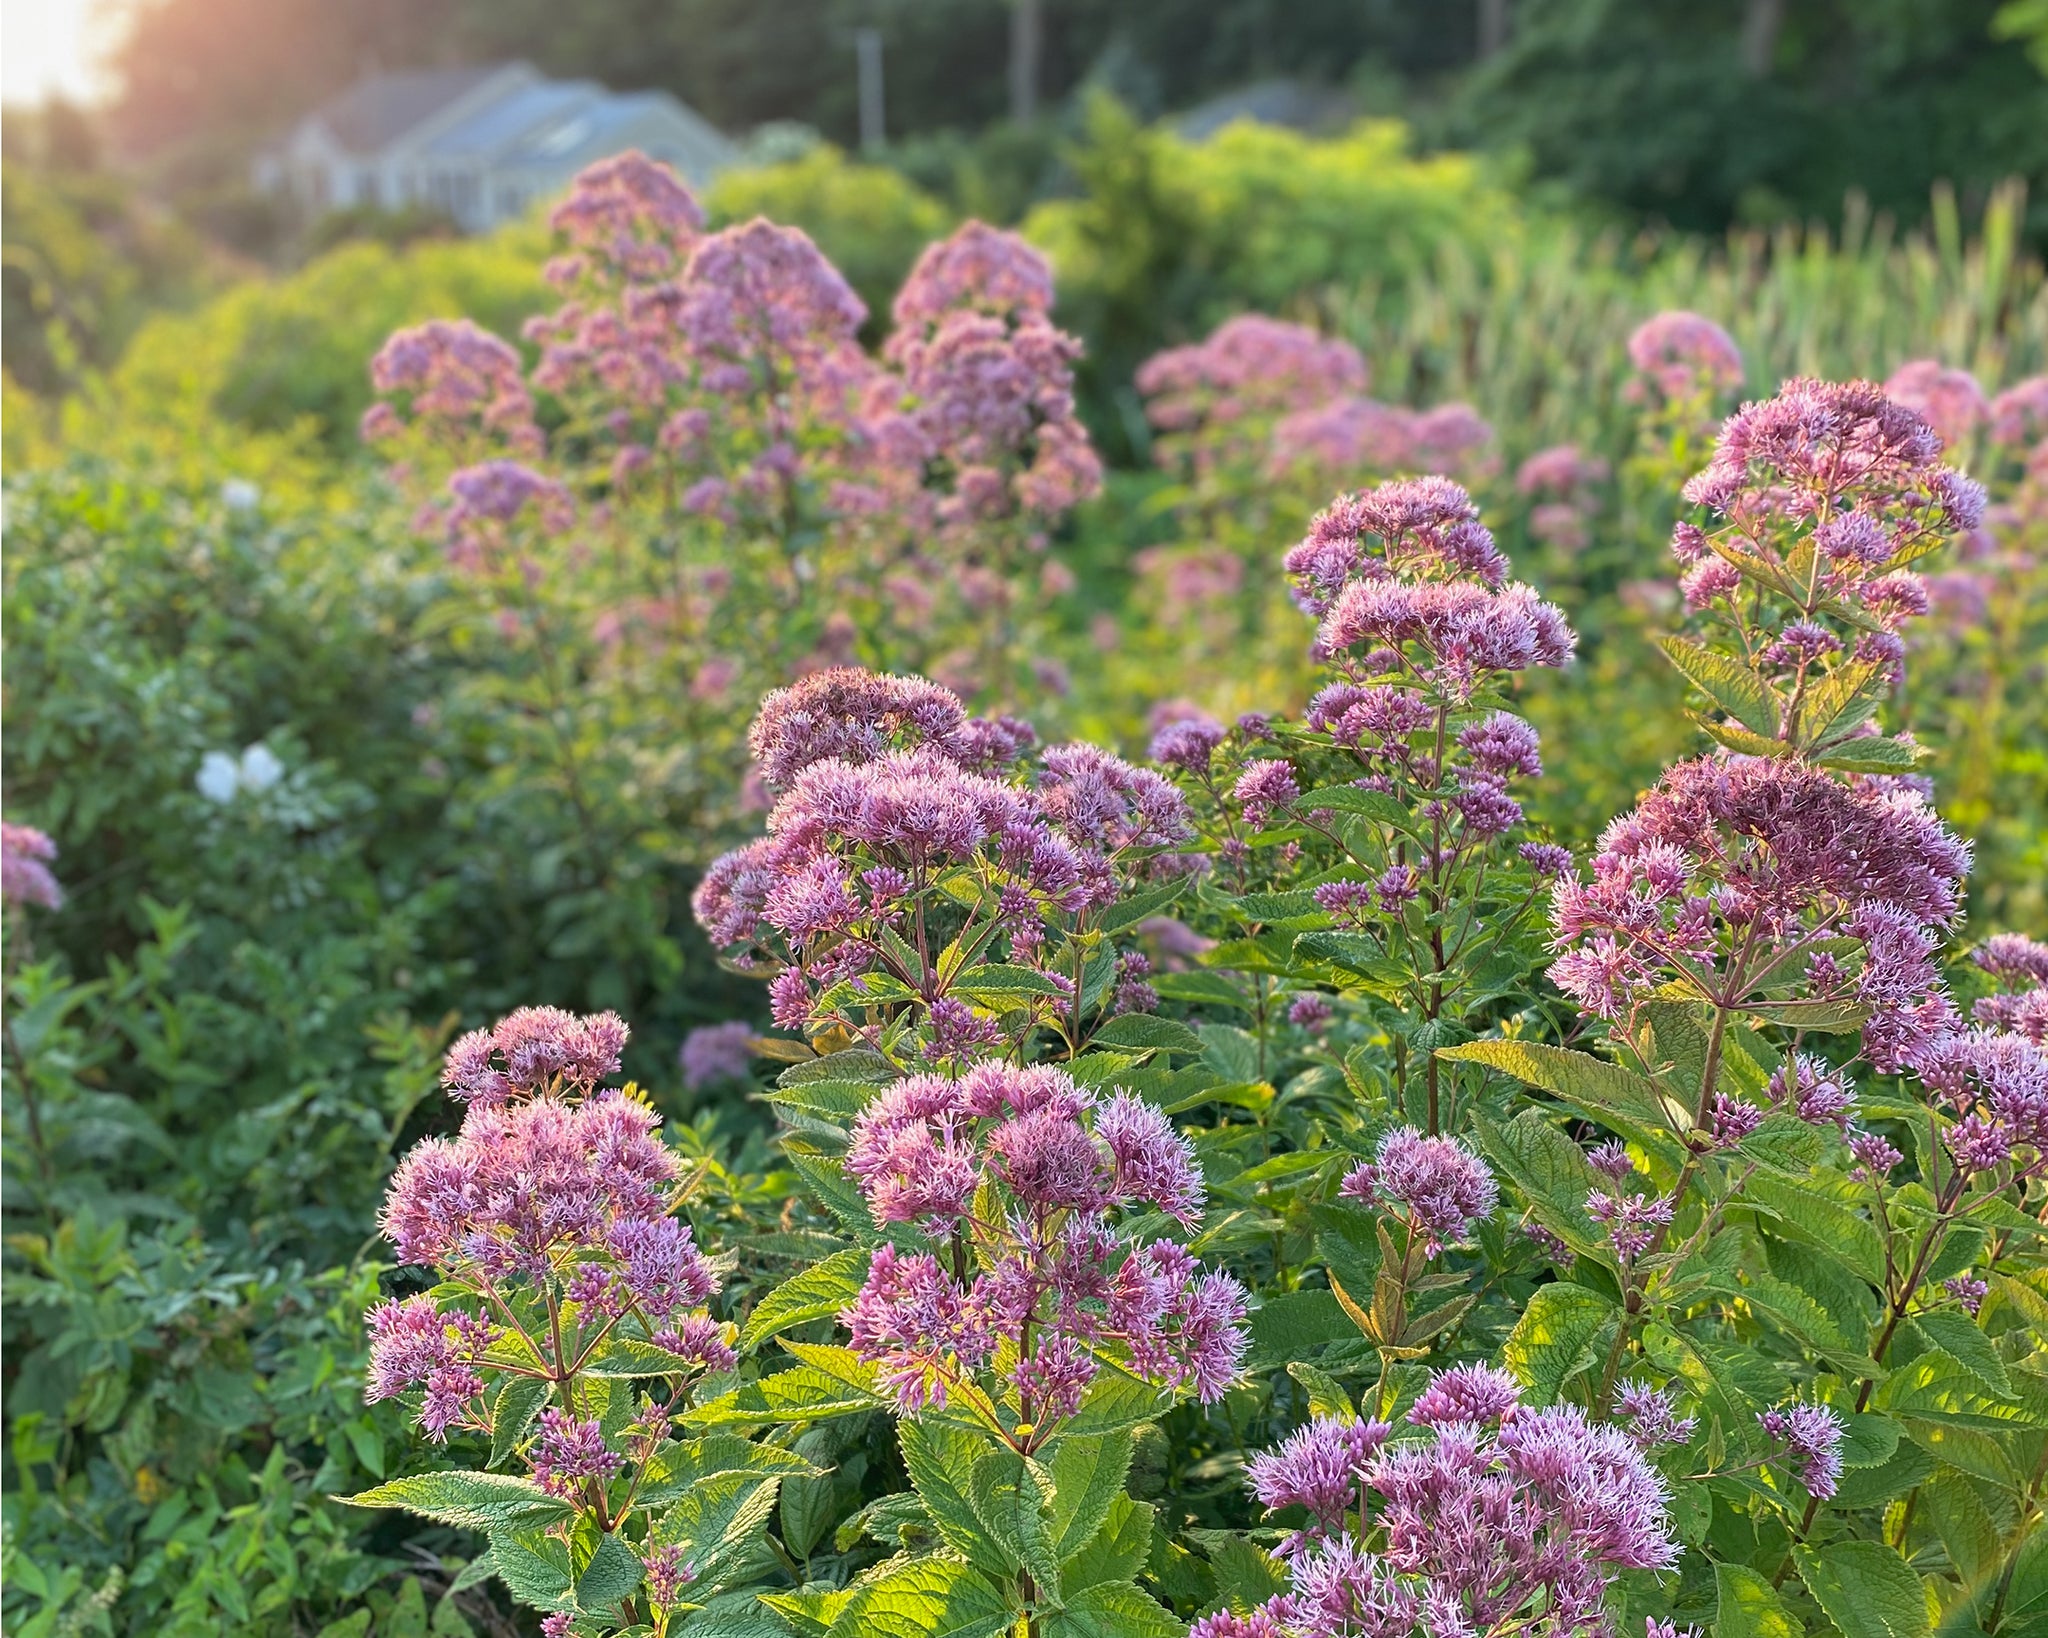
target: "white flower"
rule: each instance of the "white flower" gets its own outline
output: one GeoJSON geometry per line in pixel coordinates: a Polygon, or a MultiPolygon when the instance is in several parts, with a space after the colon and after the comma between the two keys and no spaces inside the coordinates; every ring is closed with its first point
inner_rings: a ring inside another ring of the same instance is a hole
{"type": "Polygon", "coordinates": [[[223,482],[220,489],[221,503],[231,511],[244,512],[253,511],[260,501],[261,491],[255,483],[241,478],[230,478],[223,482]]]}
{"type": "Polygon", "coordinates": [[[239,781],[243,789],[259,793],[275,785],[283,775],[283,765],[267,745],[260,742],[247,746],[242,755],[239,771],[239,781]]]}
{"type": "Polygon", "coordinates": [[[209,751],[204,757],[196,779],[196,785],[201,794],[216,803],[225,804],[233,800],[240,783],[240,771],[234,756],[222,751],[209,751]]]}

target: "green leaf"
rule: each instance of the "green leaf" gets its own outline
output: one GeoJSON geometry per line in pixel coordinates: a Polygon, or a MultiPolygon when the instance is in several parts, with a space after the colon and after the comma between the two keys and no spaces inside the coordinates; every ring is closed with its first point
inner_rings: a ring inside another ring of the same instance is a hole
{"type": "Polygon", "coordinates": [[[1123,932],[1150,918],[1160,915],[1184,892],[1190,877],[1177,876],[1160,886],[1154,887],[1121,900],[1109,907],[1099,924],[1099,930],[1107,934],[1123,932]]]}
{"type": "Polygon", "coordinates": [[[638,1500],[651,1510],[673,1503],[712,1479],[732,1474],[751,1478],[816,1476],[821,1470],[796,1452],[774,1445],[755,1442],[730,1434],[712,1434],[699,1439],[665,1444],[656,1452],[645,1468],[638,1500]]]}
{"type": "Polygon", "coordinates": [[[1899,1424],[1890,1417],[1870,1412],[1851,1412],[1844,1417],[1845,1428],[1840,1452],[1845,1468],[1864,1469],[1880,1467],[1890,1461],[1897,1449],[1901,1434],[1899,1424]]]}
{"type": "Polygon", "coordinates": [[[851,1247],[838,1252],[780,1284],[770,1288],[750,1314],[740,1336],[741,1351],[751,1351],[771,1337],[792,1326],[835,1315],[857,1296],[865,1277],[870,1255],[864,1248],[851,1247]]]}
{"type": "Polygon", "coordinates": [[[782,1477],[725,1472],[700,1481],[657,1518],[650,1540],[683,1546],[684,1556],[697,1564],[701,1583],[716,1585],[721,1569],[736,1562],[743,1565],[762,1539],[776,1504],[782,1477]]]}
{"type": "Polygon", "coordinates": [[[1122,1492],[1132,1457],[1132,1441],[1127,1432],[1099,1436],[1061,1439],[1046,1466],[1053,1486],[1049,1531],[1053,1554],[1063,1561],[1081,1549],[1102,1527],[1113,1498],[1122,1492]]]}
{"type": "Polygon", "coordinates": [[[1537,1110],[1528,1108],[1503,1127],[1481,1111],[1474,1111],[1473,1130],[1485,1155],[1522,1191],[1543,1224],[1582,1253],[1603,1247],[1605,1237],[1585,1212],[1585,1199],[1594,1189],[1603,1186],[1585,1158],[1585,1153],[1537,1110]]]}
{"type": "Polygon", "coordinates": [[[955,991],[978,997],[1004,998],[1063,997],[1065,992],[1045,973],[1029,968],[1007,964],[990,964],[973,968],[962,974],[953,985],[955,991]]]}
{"type": "Polygon", "coordinates": [[[1348,1421],[1356,1418],[1356,1412],[1349,1396],[1335,1380],[1316,1366],[1296,1359],[1287,1365],[1288,1374],[1307,1392],[1310,1411],[1313,1416],[1339,1418],[1348,1421]]]}
{"type": "Polygon", "coordinates": [[[1157,1387],[1132,1376],[1113,1365],[1105,1364],[1088,1390],[1080,1410],[1066,1423],[1066,1437],[1098,1435],[1131,1428],[1155,1418],[1170,1400],[1170,1396],[1157,1387]]]}
{"type": "Polygon", "coordinates": [[[815,1366],[804,1365],[759,1379],[688,1410],[679,1419],[686,1425],[703,1428],[816,1420],[875,1408],[880,1402],[876,1394],[815,1366]]]}
{"type": "Polygon", "coordinates": [[[1844,772],[1891,773],[1910,771],[1921,757],[1921,748],[1907,741],[1877,737],[1848,739],[1819,752],[1813,759],[1817,765],[1844,772]]]}
{"type": "Polygon", "coordinates": [[[642,1578],[642,1564],[637,1554],[619,1537],[608,1534],[601,1538],[591,1560],[577,1580],[574,1599],[581,1609],[594,1612],[611,1610],[638,1588],[642,1578]]]}
{"type": "Polygon", "coordinates": [[[1959,1364],[1981,1383],[2002,1397],[2011,1397],[2012,1384],[1988,1337],[1967,1314],[1952,1309],[1916,1314],[1910,1322],[1928,1344],[1959,1364]]]}
{"type": "Polygon", "coordinates": [[[1711,652],[1692,640],[1673,635],[1658,639],[1658,645],[1674,666],[1691,682],[1731,716],[1757,735],[1776,736],[1781,726],[1783,706],[1769,684],[1735,659],[1711,652]]]}
{"type": "Polygon", "coordinates": [[[1358,814],[1401,829],[1407,829],[1415,822],[1408,810],[1393,796],[1347,783],[1315,788],[1299,797],[1293,805],[1298,813],[1341,812],[1358,814]]]}
{"type": "Polygon", "coordinates": [[[1718,1599],[1713,1631],[1716,1638],[1803,1638],[1803,1627],[1784,1606],[1767,1579],[1745,1566],[1723,1563],[1714,1566],[1718,1599]]]}
{"type": "Polygon", "coordinates": [[[511,1457],[548,1401],[551,1385],[540,1377],[508,1376],[492,1407],[490,1466],[495,1469],[511,1457]]]}
{"type": "Polygon", "coordinates": [[[1276,1366],[1337,1340],[1356,1337],[1357,1330],[1332,1291],[1310,1290],[1269,1297],[1249,1318],[1251,1337],[1250,1361],[1254,1368],[1276,1366]]]}
{"type": "Polygon", "coordinates": [[[492,1532],[490,1558],[494,1572],[517,1601],[544,1611],[556,1610],[570,1600],[575,1581],[567,1543],[541,1529],[525,1528],[492,1532]]]}
{"type": "Polygon", "coordinates": [[[1053,1484],[1039,1462],[1006,1449],[985,1454],[974,1463],[968,1494],[973,1513],[1003,1554],[1006,1569],[1020,1567],[1029,1573],[1044,1595],[1058,1596],[1058,1556],[1054,1550],[1048,1515],[1053,1484]]]}
{"type": "Polygon", "coordinates": [[[1884,1245],[1875,1227],[1847,1202],[1855,1197],[1854,1186],[1844,1184],[1842,1199],[1827,1192],[1833,1185],[1822,1177],[1794,1178],[1760,1170],[1743,1186],[1742,1199],[1766,1208],[1778,1221],[1781,1230],[1838,1259],[1862,1279],[1881,1289],[1885,1279],[1884,1245]]]}
{"type": "Polygon", "coordinates": [[[1129,1581],[1106,1581],[1081,1589],[1062,1609],[1046,1613],[1038,1625],[1047,1638],[1183,1638],[1187,1628],[1139,1586],[1129,1581]]]}
{"type": "Polygon", "coordinates": [[[1091,1038],[1091,1044],[1100,1047],[1118,1047],[1200,1054],[1203,1049],[1203,1040],[1183,1022],[1143,1013],[1126,1013],[1110,1018],[1091,1038]]]}
{"type": "Polygon", "coordinates": [[[1607,1329],[1620,1319],[1617,1305],[1599,1293],[1570,1282],[1556,1282],[1538,1288],[1502,1348],[1502,1365],[1527,1389],[1533,1403],[1546,1406],[1555,1403],[1566,1380],[1593,1365],[1607,1329]]]}
{"type": "Polygon", "coordinates": [[[1974,1599],[1987,1592],[2002,1567],[1999,1531],[1973,1485],[1964,1475],[1951,1468],[1940,1468],[1922,1492],[1929,1516],[1948,1553],[1952,1565],[1966,1593],[1974,1599]]]}
{"type": "Polygon", "coordinates": [[[1926,1602],[1918,1577],[1897,1553],[1875,1542],[1853,1540],[1831,1544],[1824,1551],[1801,1545],[1792,1550],[1798,1572],[1818,1603],[1845,1638],[1922,1638],[1930,1632],[1926,1602]]]}
{"type": "Polygon", "coordinates": [[[1154,1511],[1152,1507],[1119,1493],[1111,1498],[1104,1523],[1092,1539],[1061,1563],[1062,1594],[1070,1599],[1082,1589],[1106,1581],[1132,1580],[1145,1565],[1151,1552],[1154,1511]]]}
{"type": "Polygon", "coordinates": [[[966,1565],[939,1558],[926,1558],[895,1566],[873,1580],[859,1583],[830,1626],[828,1638],[994,1638],[1015,1623],[1017,1613],[999,1588],[984,1575],[966,1565]]]}
{"type": "Polygon", "coordinates": [[[1634,1135],[1662,1135],[1669,1129],[1659,1087],[1646,1077],[1586,1053],[1521,1040],[1486,1040],[1438,1050],[1440,1059],[1483,1063],[1554,1095],[1593,1119],[1634,1135]]]}
{"type": "Polygon", "coordinates": [[[333,1498],[348,1505],[367,1508],[402,1508],[441,1523],[470,1529],[494,1530],[520,1520],[566,1515],[572,1510],[566,1502],[546,1494],[530,1480],[510,1475],[454,1470],[399,1478],[354,1496],[333,1498]]]}
{"type": "Polygon", "coordinates": [[[911,1481],[933,1525],[947,1545],[971,1560],[1001,1558],[1000,1550],[973,1510],[966,1483],[980,1457],[989,1451],[989,1442],[966,1430],[924,1419],[904,1418],[898,1422],[899,1441],[911,1481]]]}
{"type": "Polygon", "coordinates": [[[1872,1008],[1853,1001],[1808,1001],[1759,1002],[1747,1004],[1743,1010],[1750,1017],[1788,1028],[1834,1034],[1846,1033],[1861,1027],[1871,1014],[1872,1008]]]}

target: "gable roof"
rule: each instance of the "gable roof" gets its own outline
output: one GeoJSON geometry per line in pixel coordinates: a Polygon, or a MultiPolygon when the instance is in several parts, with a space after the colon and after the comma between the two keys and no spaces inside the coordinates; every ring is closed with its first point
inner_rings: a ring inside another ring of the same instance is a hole
{"type": "Polygon", "coordinates": [[[376,152],[447,111],[452,104],[478,90],[512,65],[500,64],[436,70],[412,70],[373,75],[327,102],[312,116],[345,150],[362,155],[376,152]]]}

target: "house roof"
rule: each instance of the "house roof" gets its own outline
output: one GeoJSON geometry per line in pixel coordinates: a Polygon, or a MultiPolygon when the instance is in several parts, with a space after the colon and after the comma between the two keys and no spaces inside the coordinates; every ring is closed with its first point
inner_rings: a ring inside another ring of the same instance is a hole
{"type": "Polygon", "coordinates": [[[435,117],[506,70],[509,65],[497,64],[450,69],[401,71],[370,76],[326,103],[313,116],[345,149],[358,154],[375,153],[435,117]]]}
{"type": "Polygon", "coordinates": [[[569,120],[586,117],[589,108],[609,96],[603,88],[589,81],[540,81],[507,92],[434,134],[422,147],[423,154],[441,158],[493,158],[522,145],[524,140],[569,120]]]}

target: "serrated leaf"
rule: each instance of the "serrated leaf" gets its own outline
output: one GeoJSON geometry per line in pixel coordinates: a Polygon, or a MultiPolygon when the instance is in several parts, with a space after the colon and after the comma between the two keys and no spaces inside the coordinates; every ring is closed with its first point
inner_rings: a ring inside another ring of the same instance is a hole
{"type": "Polygon", "coordinates": [[[1187,1628],[1139,1586],[1129,1581],[1106,1581],[1082,1589],[1061,1609],[1044,1614],[1039,1629],[1049,1638],[1184,1638],[1187,1628]]]}
{"type": "Polygon", "coordinates": [[[348,1505],[366,1508],[401,1508],[444,1524],[489,1531],[526,1519],[568,1515],[569,1504],[540,1490],[531,1480],[504,1474],[453,1470],[400,1478],[353,1496],[334,1498],[348,1505]]]}
{"type": "Polygon", "coordinates": [[[1741,663],[1679,636],[1659,637],[1658,646],[1685,677],[1753,734],[1776,737],[1782,724],[1783,705],[1767,683],[1741,663]]]}
{"type": "Polygon", "coordinates": [[[610,1611],[639,1587],[642,1577],[642,1564],[637,1554],[619,1537],[607,1534],[601,1538],[591,1560],[577,1580],[574,1597],[579,1609],[592,1612],[610,1611]]]}
{"type": "Polygon", "coordinates": [[[801,1455],[779,1446],[755,1442],[730,1434],[711,1434],[699,1439],[664,1444],[654,1455],[643,1472],[639,1498],[642,1505],[654,1510],[683,1498],[689,1491],[715,1478],[730,1475],[754,1478],[816,1476],[821,1470],[801,1455]]]}
{"type": "Polygon", "coordinates": [[[1177,875],[1164,883],[1120,900],[1108,908],[1099,924],[1099,930],[1107,934],[1123,932],[1163,913],[1184,891],[1190,878],[1177,875]]]}
{"type": "Polygon", "coordinates": [[[508,1375],[492,1406],[490,1467],[495,1468],[510,1459],[548,1401],[551,1386],[545,1379],[508,1375]]]}
{"type": "Polygon", "coordinates": [[[1400,829],[1407,829],[1414,821],[1407,809],[1393,796],[1350,784],[1342,784],[1315,788],[1296,799],[1293,806],[1298,813],[1341,812],[1360,815],[1400,829]]]}
{"type": "Polygon", "coordinates": [[[1294,1360],[1287,1365],[1288,1374],[1307,1392],[1311,1416],[1351,1420],[1357,1417],[1350,1396],[1331,1376],[1306,1361],[1294,1360]]]}
{"type": "Polygon", "coordinates": [[[1064,998],[1066,992],[1046,974],[1035,969],[1015,965],[998,963],[978,966],[963,973],[953,986],[955,990],[969,995],[1002,998],[1064,998]]]}
{"type": "Polygon", "coordinates": [[[871,1255],[864,1248],[850,1247],[838,1252],[767,1291],[748,1318],[739,1338],[742,1351],[751,1351],[765,1341],[792,1326],[834,1316],[859,1294],[871,1255]]]}
{"type": "Polygon", "coordinates": [[[1545,1406],[1555,1403],[1565,1382],[1593,1364],[1609,1327],[1619,1321],[1619,1308],[1604,1295],[1570,1282],[1556,1282],[1538,1288],[1501,1350],[1502,1365],[1524,1386],[1533,1404],[1545,1406]]]}
{"type": "Polygon", "coordinates": [[[1017,1613],[999,1588],[984,1575],[964,1564],[940,1558],[923,1558],[896,1566],[871,1581],[863,1581],[840,1609],[829,1630],[829,1638],[994,1638],[1015,1623],[1017,1613]]]}
{"type": "Polygon", "coordinates": [[[1846,1638],[1923,1638],[1930,1632],[1926,1602],[1918,1577],[1896,1552],[1875,1542],[1854,1540],[1835,1543],[1821,1551],[1801,1544],[1793,1549],[1795,1564],[1801,1577],[1825,1613],[1846,1638]]]}
{"type": "Polygon", "coordinates": [[[1861,1027],[1871,1014],[1872,1008],[1855,1002],[1814,1000],[1807,1001],[1754,1002],[1746,1004],[1743,1010],[1750,1017],[1788,1028],[1825,1033],[1845,1033],[1861,1027]]]}
{"type": "Polygon", "coordinates": [[[1006,1565],[1027,1571],[1044,1595],[1057,1599],[1059,1561],[1053,1547],[1049,1518],[1052,1484],[1041,1464],[1007,1449],[985,1454],[974,1463],[968,1494],[974,1515],[1003,1554],[1006,1565]]]}
{"type": "Polygon", "coordinates": [[[1310,1290],[1269,1297],[1249,1318],[1251,1341],[1250,1360],[1254,1367],[1279,1365],[1337,1340],[1355,1336],[1358,1332],[1332,1291],[1310,1290]]]}
{"type": "Polygon", "coordinates": [[[1980,1596],[1987,1592],[2002,1566],[1999,1532],[1972,1483],[1954,1469],[1940,1468],[1922,1493],[1929,1517],[1949,1555],[1950,1561],[1967,1595],[1980,1596]]]}
{"type": "Polygon", "coordinates": [[[1123,1013],[1109,1019],[1092,1035],[1091,1044],[1100,1047],[1117,1047],[1199,1054],[1203,1051],[1203,1039],[1185,1024],[1178,1021],[1143,1013],[1123,1013]]]}
{"type": "Polygon", "coordinates": [[[1473,1114],[1473,1130],[1486,1157],[1520,1189],[1543,1224],[1581,1252],[1596,1250],[1605,1238],[1585,1212],[1585,1199],[1600,1183],[1581,1150],[1536,1109],[1526,1109],[1513,1120],[1501,1126],[1479,1110],[1473,1114]]]}
{"type": "Polygon", "coordinates": [[[527,1528],[493,1531],[491,1553],[493,1571],[516,1600],[545,1612],[554,1610],[570,1602],[575,1581],[567,1543],[543,1530],[527,1528]]]}
{"type": "Polygon", "coordinates": [[[1817,765],[1843,772],[1894,773],[1910,771],[1917,763],[1921,753],[1919,747],[1907,741],[1877,737],[1867,737],[1842,741],[1818,753],[1813,759],[1817,765]]]}
{"type": "Polygon", "coordinates": [[[1804,1638],[1802,1625],[1784,1606],[1767,1579],[1745,1566],[1723,1563],[1715,1565],[1717,1607],[1713,1631],[1716,1638],[1804,1638]]]}
{"type": "Polygon", "coordinates": [[[1589,1117],[1635,1136],[1662,1136],[1667,1130],[1660,1089],[1651,1079],[1589,1054],[1521,1040],[1486,1040],[1438,1050],[1440,1059],[1483,1063],[1558,1097],[1589,1117]]]}
{"type": "Polygon", "coordinates": [[[906,1467],[916,1491],[941,1538],[957,1552],[972,1560],[992,1560],[1000,1556],[999,1548],[975,1515],[966,1484],[980,1456],[989,1452],[989,1441],[965,1430],[923,1419],[903,1418],[898,1425],[899,1441],[906,1467]]]}
{"type": "Polygon", "coordinates": [[[1120,1493],[1112,1497],[1103,1524],[1093,1538],[1060,1565],[1063,1596],[1071,1598],[1083,1589],[1101,1582],[1133,1579],[1145,1566],[1152,1548],[1154,1508],[1120,1493]]]}
{"type": "Polygon", "coordinates": [[[1910,1323],[1927,1343],[1959,1364],[1981,1383],[2003,1398],[2011,1397],[2012,1384],[1988,1337],[1968,1315],[1960,1311],[1942,1310],[1914,1315],[1910,1323]]]}
{"type": "Polygon", "coordinates": [[[1820,1177],[1796,1178],[1759,1170],[1745,1185],[1741,1197],[1768,1209],[1777,1219],[1781,1230],[1838,1259],[1867,1283],[1882,1288],[1885,1278],[1884,1245],[1875,1227],[1844,1201],[1824,1192],[1831,1185],[1820,1177]]]}
{"type": "Polygon", "coordinates": [[[1063,1561],[1081,1549],[1102,1527],[1113,1497],[1122,1492],[1132,1457],[1132,1440],[1126,1432],[1091,1437],[1063,1438],[1046,1465],[1052,1486],[1048,1534],[1054,1556],[1063,1561]]]}

